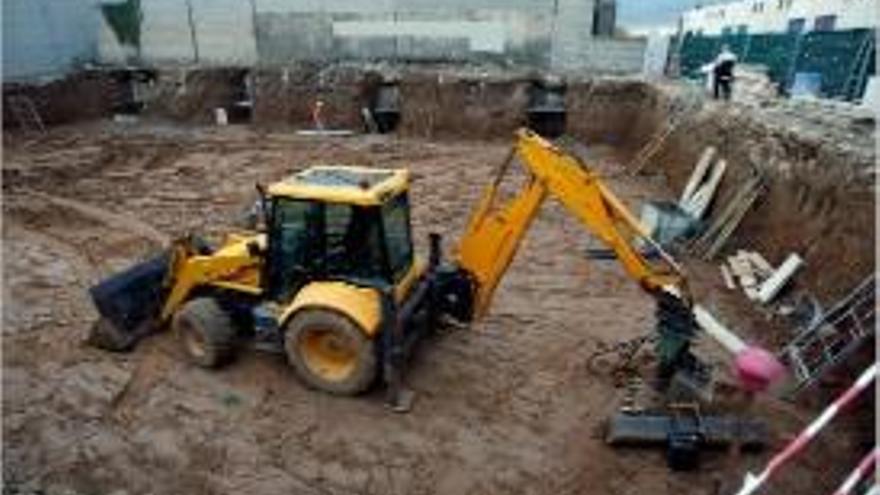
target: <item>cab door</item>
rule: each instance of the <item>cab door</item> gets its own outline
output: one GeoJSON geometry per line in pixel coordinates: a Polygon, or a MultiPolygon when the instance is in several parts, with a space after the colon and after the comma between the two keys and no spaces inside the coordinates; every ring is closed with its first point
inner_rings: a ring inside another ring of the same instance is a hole
{"type": "Polygon", "coordinates": [[[267,270],[268,292],[271,298],[278,301],[288,301],[315,273],[320,258],[321,244],[321,205],[317,202],[279,198],[273,201],[270,221],[267,270]]]}

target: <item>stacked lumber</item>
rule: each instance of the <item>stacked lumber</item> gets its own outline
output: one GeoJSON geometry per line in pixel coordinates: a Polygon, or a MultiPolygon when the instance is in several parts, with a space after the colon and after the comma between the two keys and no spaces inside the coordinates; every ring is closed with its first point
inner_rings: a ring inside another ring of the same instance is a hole
{"type": "Polygon", "coordinates": [[[777,269],[759,253],[755,251],[738,250],[736,254],[728,257],[725,263],[720,266],[721,274],[727,288],[731,290],[741,288],[748,299],[766,304],[772,301],[804,262],[797,254],[791,254],[777,269]]]}
{"type": "Polygon", "coordinates": [[[708,227],[699,237],[695,239],[689,247],[690,252],[707,260],[713,259],[722,249],[745,217],[748,212],[755,204],[766,188],[765,181],[759,173],[748,179],[735,193],[729,202],[721,208],[719,212],[711,221],[708,227]]]}
{"type": "Polygon", "coordinates": [[[773,272],[773,268],[761,254],[755,251],[740,250],[734,255],[728,257],[726,263],[721,265],[721,269],[727,288],[733,290],[739,286],[750,300],[757,300],[760,283],[767,279],[773,272]]]}

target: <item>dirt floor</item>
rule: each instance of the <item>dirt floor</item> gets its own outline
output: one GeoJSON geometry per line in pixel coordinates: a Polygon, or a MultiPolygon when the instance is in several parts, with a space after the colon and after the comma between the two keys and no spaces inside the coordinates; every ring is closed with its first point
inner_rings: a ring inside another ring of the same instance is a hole
{"type": "MultiPolygon", "coordinates": [[[[305,139],[282,133],[265,134],[247,128],[201,129],[154,126],[125,127],[104,123],[56,129],[40,141],[7,140],[3,168],[3,446],[4,493],[144,494],[151,493],[443,494],[526,493],[553,494],[731,494],[747,469],[759,469],[778,445],[808,422],[811,412],[766,398],[752,408],[771,423],[773,445],[769,452],[732,459],[725,453],[708,453],[699,472],[678,475],[667,470],[661,450],[614,451],[602,442],[603,420],[620,406],[621,393],[608,377],[590,372],[585,362],[597,345],[651,331],[655,304],[612,261],[588,261],[582,252],[598,244],[555,204],[546,205],[496,296],[491,315],[470,328],[446,332],[425,342],[407,379],[418,395],[414,411],[400,416],[384,408],[381,389],[361,398],[336,398],[304,388],[281,356],[244,351],[236,362],[220,371],[207,371],[185,364],[173,335],[166,333],[149,338],[132,354],[114,355],[88,347],[83,342],[96,315],[86,295],[89,285],[159,248],[156,231],[172,237],[192,229],[216,235],[230,227],[253,196],[253,183],[272,181],[312,163],[353,163],[412,168],[414,227],[423,253],[428,232],[439,231],[452,244],[491,168],[505,156],[509,143],[441,142],[373,136],[338,139],[305,139]],[[122,216],[103,220],[72,200],[122,216]]],[[[830,493],[856,460],[850,440],[824,440],[815,453],[784,475],[772,493],[830,493]]],[[[631,177],[614,173],[615,150],[598,147],[591,149],[612,188],[636,210],[642,201],[676,196],[661,176],[631,177]]],[[[720,285],[714,266],[696,284],[709,293],[720,285]]],[[[714,296],[722,318],[740,319],[714,296]]]]}

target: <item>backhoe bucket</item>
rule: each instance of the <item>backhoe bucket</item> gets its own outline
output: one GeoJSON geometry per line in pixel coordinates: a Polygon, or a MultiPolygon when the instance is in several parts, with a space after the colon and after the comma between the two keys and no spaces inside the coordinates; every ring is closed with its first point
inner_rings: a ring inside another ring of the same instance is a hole
{"type": "Polygon", "coordinates": [[[89,340],[94,346],[113,351],[126,351],[132,349],[139,340],[153,330],[154,324],[164,302],[166,292],[165,283],[170,264],[171,254],[166,252],[110,277],[91,288],[90,293],[101,318],[94,326],[89,340]]]}

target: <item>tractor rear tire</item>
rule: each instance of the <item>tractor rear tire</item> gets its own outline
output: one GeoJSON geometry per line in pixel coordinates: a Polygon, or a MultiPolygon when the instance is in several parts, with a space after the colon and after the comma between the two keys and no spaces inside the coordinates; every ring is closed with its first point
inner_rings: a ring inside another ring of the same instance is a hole
{"type": "Polygon", "coordinates": [[[190,300],[176,313],[173,320],[172,327],[183,345],[184,351],[190,361],[199,366],[206,368],[216,368],[229,361],[234,355],[236,340],[236,332],[229,314],[221,308],[217,301],[211,298],[201,297],[190,300]]]}
{"type": "Polygon", "coordinates": [[[289,361],[299,377],[311,387],[336,395],[351,396],[365,392],[375,381],[377,370],[377,359],[374,340],[368,337],[360,327],[348,318],[334,311],[318,309],[306,309],[295,315],[288,325],[285,334],[285,350],[289,361]]]}

